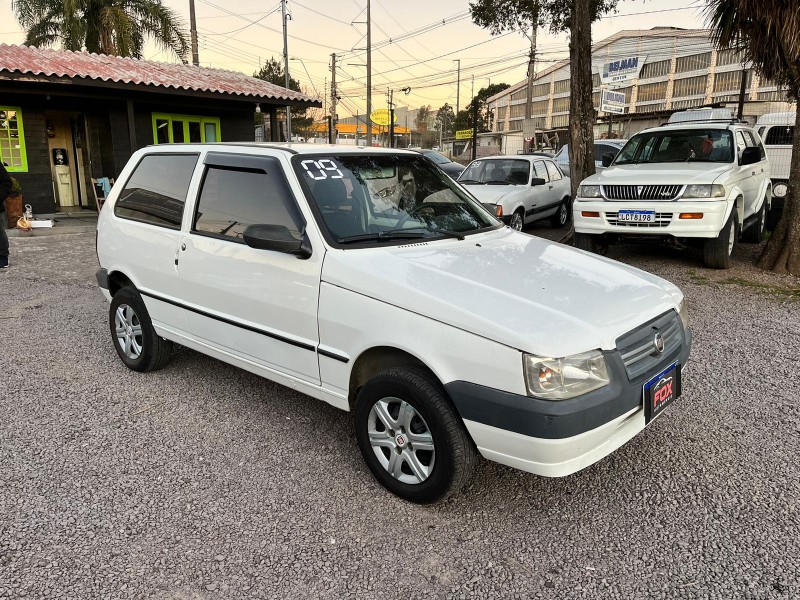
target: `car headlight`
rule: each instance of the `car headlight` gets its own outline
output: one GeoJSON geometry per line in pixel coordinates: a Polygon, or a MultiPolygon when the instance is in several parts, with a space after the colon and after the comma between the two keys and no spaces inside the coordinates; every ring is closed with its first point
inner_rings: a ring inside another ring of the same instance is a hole
{"type": "Polygon", "coordinates": [[[560,400],[572,398],[602,387],[608,384],[610,380],[605,359],[599,349],[587,352],[562,358],[541,357],[529,354],[523,354],[523,365],[529,395],[539,398],[551,400],[560,400]]]}
{"type": "Polygon", "coordinates": [[[689,321],[687,303],[685,297],[679,302],[678,312],[684,327],[684,328],[688,328],[689,324],[689,321]]]}
{"type": "Polygon", "coordinates": [[[693,184],[687,186],[683,196],[685,198],[720,198],[725,197],[725,193],[724,186],[717,184],[693,184]]]}
{"type": "Polygon", "coordinates": [[[598,198],[602,197],[599,185],[580,185],[579,188],[579,192],[578,196],[585,198],[598,198]]]}

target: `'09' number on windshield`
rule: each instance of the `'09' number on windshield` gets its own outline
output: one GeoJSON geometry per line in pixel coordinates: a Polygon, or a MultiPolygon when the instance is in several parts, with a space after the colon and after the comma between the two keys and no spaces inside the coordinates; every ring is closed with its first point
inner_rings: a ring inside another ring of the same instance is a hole
{"type": "Polygon", "coordinates": [[[332,179],[341,179],[345,176],[336,165],[332,159],[323,159],[319,160],[305,160],[300,163],[309,177],[315,180],[332,179]],[[336,173],[331,175],[330,173],[336,173]]]}

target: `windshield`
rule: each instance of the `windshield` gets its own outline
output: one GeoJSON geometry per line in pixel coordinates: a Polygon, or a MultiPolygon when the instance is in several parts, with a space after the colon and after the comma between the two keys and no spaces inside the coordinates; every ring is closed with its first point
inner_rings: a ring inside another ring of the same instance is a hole
{"type": "Polygon", "coordinates": [[[733,137],[730,131],[718,129],[691,129],[683,130],[667,129],[642,133],[634,136],[622,149],[613,163],[615,165],[645,163],[696,162],[694,161],[729,163],[733,161],[734,153],[733,137]]]}
{"type": "Polygon", "coordinates": [[[329,240],[335,244],[382,242],[393,239],[406,244],[410,238],[459,237],[482,230],[502,226],[480,204],[422,156],[344,154],[336,155],[295,156],[292,160],[295,171],[304,188],[316,218],[329,240]]]}
{"type": "Polygon", "coordinates": [[[527,185],[530,181],[530,162],[526,160],[512,159],[494,159],[490,160],[478,160],[471,163],[458,178],[459,182],[467,184],[516,184],[527,185]]]}
{"type": "Polygon", "coordinates": [[[445,164],[451,162],[448,158],[441,154],[437,152],[430,150],[432,151],[423,151],[422,154],[434,162],[438,164],[445,164]]]}

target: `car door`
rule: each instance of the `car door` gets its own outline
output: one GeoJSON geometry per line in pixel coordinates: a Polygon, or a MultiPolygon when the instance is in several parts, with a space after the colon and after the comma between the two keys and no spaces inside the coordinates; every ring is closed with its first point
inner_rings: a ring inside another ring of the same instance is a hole
{"type": "Polygon", "coordinates": [[[531,187],[529,206],[526,207],[526,222],[532,220],[539,218],[541,213],[549,207],[552,202],[551,198],[553,185],[550,182],[550,176],[547,170],[544,160],[537,160],[533,162],[533,177],[543,179],[545,184],[531,187]]]}
{"type": "Polygon", "coordinates": [[[279,156],[213,153],[204,156],[203,179],[194,204],[190,226],[185,230],[178,257],[178,273],[183,291],[187,324],[194,337],[202,343],[261,367],[317,384],[320,380],[316,350],[318,343],[317,311],[323,250],[318,238],[312,242],[312,254],[307,260],[282,252],[251,248],[243,242],[243,232],[249,224],[283,226],[293,239],[301,239],[305,229],[305,221],[287,179],[279,156]]]}
{"type": "Polygon", "coordinates": [[[744,217],[746,218],[751,215],[758,189],[758,180],[756,177],[757,168],[758,164],[742,165],[741,161],[744,150],[748,147],[748,142],[742,129],[736,129],[734,134],[735,138],[737,161],[737,173],[735,178],[735,182],[741,190],[744,201],[744,217]]]}
{"type": "Polygon", "coordinates": [[[552,193],[550,194],[552,202],[551,206],[556,207],[560,204],[562,200],[570,195],[570,189],[569,180],[563,176],[563,175],[556,165],[556,164],[551,161],[544,161],[550,177],[550,185],[552,188],[552,193]]]}
{"type": "Polygon", "coordinates": [[[759,152],[760,160],[756,163],[746,166],[751,168],[749,172],[753,179],[753,193],[749,201],[746,198],[745,213],[748,216],[754,214],[762,199],[765,179],[769,177],[769,166],[764,148],[752,131],[748,130],[743,130],[743,132],[747,146],[756,148],[759,152]]]}

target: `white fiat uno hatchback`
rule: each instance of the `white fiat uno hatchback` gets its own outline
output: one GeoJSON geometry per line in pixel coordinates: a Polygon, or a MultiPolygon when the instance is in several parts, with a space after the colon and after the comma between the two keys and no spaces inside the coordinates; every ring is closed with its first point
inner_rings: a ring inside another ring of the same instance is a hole
{"type": "Polygon", "coordinates": [[[175,342],[353,412],[359,447],[374,477],[393,493],[414,502],[431,503],[453,494],[467,481],[477,454],[540,476],[565,476],[592,464],[630,440],[678,396],[691,342],[682,293],[671,283],[636,269],[582,251],[517,232],[497,221],[484,207],[425,157],[410,151],[311,145],[209,144],[148,147],[135,153],[116,183],[98,219],[99,286],[110,303],[109,321],[112,341],[124,365],[143,373],[166,366],[175,342]]]}

